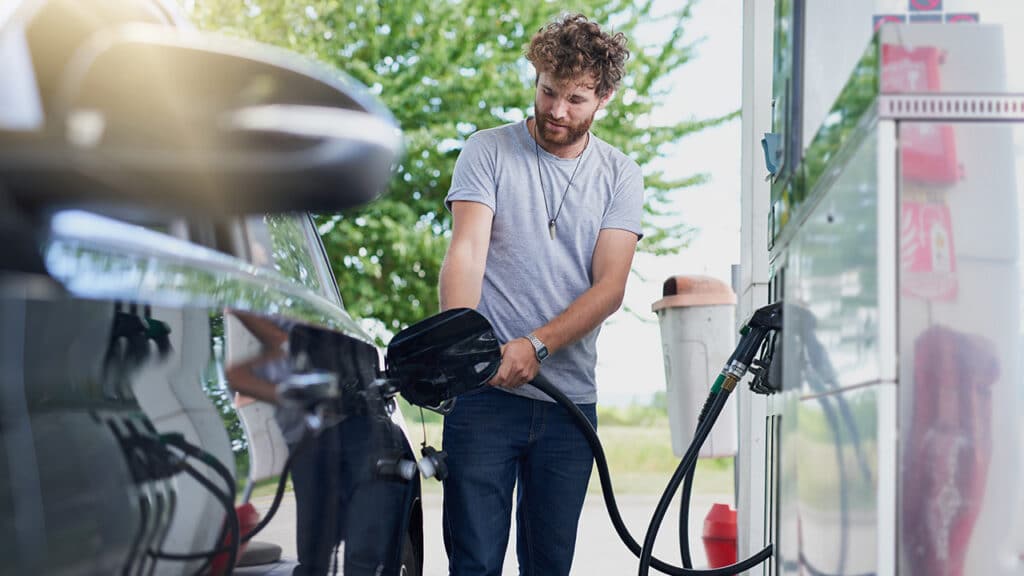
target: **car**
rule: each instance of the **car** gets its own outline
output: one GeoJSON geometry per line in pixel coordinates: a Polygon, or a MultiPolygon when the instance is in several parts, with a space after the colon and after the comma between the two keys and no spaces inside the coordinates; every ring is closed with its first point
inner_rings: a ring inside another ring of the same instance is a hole
{"type": "Polygon", "coordinates": [[[344,211],[372,200],[384,190],[403,145],[395,120],[363,87],[340,72],[280,50],[196,31],[173,3],[159,0],[27,0],[7,3],[0,12],[0,206],[0,539],[0,574],[82,574],[279,573],[324,573],[340,565],[346,574],[420,574],[423,554],[420,476],[381,350],[346,310],[311,213],[344,211]],[[274,547],[246,537],[273,511],[250,506],[254,488],[268,481],[283,490],[289,471],[294,485],[296,557],[275,558],[274,547]],[[265,567],[244,567],[269,554],[265,567]]]}

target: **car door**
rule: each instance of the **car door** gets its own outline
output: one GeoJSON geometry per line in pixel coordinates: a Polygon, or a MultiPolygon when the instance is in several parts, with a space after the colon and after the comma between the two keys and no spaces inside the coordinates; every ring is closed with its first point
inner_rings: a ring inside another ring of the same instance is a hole
{"type": "MultiPolygon", "coordinates": [[[[394,402],[368,391],[379,371],[378,352],[329,293],[323,269],[314,265],[309,218],[266,217],[276,262],[258,266],[145,228],[82,212],[65,212],[54,217],[44,254],[47,271],[63,288],[46,292],[23,289],[18,298],[3,298],[4,410],[5,427],[0,487],[11,512],[0,519],[0,539],[17,543],[10,573],[197,571],[207,559],[176,560],[168,555],[215,550],[226,513],[222,500],[194,479],[175,471],[164,439],[175,434],[220,461],[244,486],[245,464],[260,464],[262,442],[244,429],[236,411],[229,376],[236,342],[229,327],[241,315],[269,320],[288,331],[289,352],[284,373],[266,377],[280,386],[290,375],[333,374],[340,390],[326,410],[313,404],[284,418],[269,409],[265,433],[281,440],[280,422],[299,423],[291,442],[270,443],[280,467],[304,437],[303,458],[292,463],[292,475],[304,509],[324,511],[304,527],[302,513],[294,530],[318,535],[305,544],[320,557],[348,535],[370,536],[345,552],[389,568],[396,568],[418,492],[418,479],[396,473],[393,463],[413,460],[410,446],[393,420],[394,402]],[[373,519],[370,532],[349,527],[373,519]],[[347,464],[324,474],[326,462],[347,464]],[[309,425],[315,414],[326,421],[309,425]]],[[[282,472],[272,463],[266,476],[282,472]]]]}
{"type": "MultiPolygon", "coordinates": [[[[293,407],[286,409],[240,395],[235,401],[246,432],[251,483],[273,477],[290,463],[298,511],[294,537],[296,555],[301,559],[308,557],[318,569],[342,538],[346,540],[344,565],[372,565],[370,570],[399,568],[394,553],[402,550],[401,568],[405,573],[419,574],[422,560],[422,534],[418,479],[415,461],[402,416],[393,400],[373,390],[373,380],[382,367],[377,349],[367,345],[368,336],[352,328],[349,320],[338,326],[328,314],[317,323],[287,324],[289,352],[298,363],[305,364],[302,376],[291,380],[313,382],[325,371],[337,376],[334,407],[315,416],[323,430],[313,433],[293,407]],[[286,458],[294,453],[296,458],[290,462],[286,458]]],[[[342,311],[338,288],[319,237],[308,215],[260,215],[245,219],[245,244],[251,261],[260,267],[270,268],[327,300],[334,307],[342,311]]],[[[261,348],[253,323],[265,319],[243,314],[227,315],[227,362],[230,367],[249,362],[261,348]]],[[[318,390],[314,384],[300,402],[311,402],[318,390]]],[[[300,386],[286,386],[291,396],[305,394],[300,386]]],[[[286,328],[280,322],[267,328],[286,328]]],[[[281,544],[290,551],[287,540],[281,544]]]]}
{"type": "MultiPolygon", "coordinates": [[[[291,422],[306,456],[317,463],[336,450],[360,449],[358,475],[324,474],[332,482],[311,492],[331,532],[321,549],[346,536],[343,517],[357,505],[402,500],[402,505],[364,515],[388,521],[349,531],[364,537],[369,555],[352,556],[380,572],[394,573],[416,482],[392,461],[412,456],[392,424],[391,403],[375,384],[380,364],[376,349],[331,293],[307,283],[325,271],[316,268],[254,265],[243,214],[347,209],[374,199],[385,186],[402,145],[392,117],[365,90],[338,71],[279,51],[188,30],[166,0],[23,0],[0,12],[0,52],[9,75],[0,86],[0,100],[13,104],[0,114],[0,413],[0,538],[5,554],[0,574],[110,574],[195,573],[230,565],[242,532],[234,521],[238,479],[248,476],[243,424],[234,407],[234,394],[250,366],[264,385],[262,399],[274,402],[273,422],[291,422]],[[273,362],[232,364],[231,318],[245,318],[256,356],[273,362]]],[[[308,221],[297,229],[309,236],[308,221]]]]}

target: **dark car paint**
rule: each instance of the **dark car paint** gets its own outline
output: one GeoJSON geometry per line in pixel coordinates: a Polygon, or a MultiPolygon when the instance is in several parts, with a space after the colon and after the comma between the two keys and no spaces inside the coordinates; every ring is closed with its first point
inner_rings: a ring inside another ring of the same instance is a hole
{"type": "MultiPolygon", "coordinates": [[[[224,393],[225,347],[222,312],[227,306],[289,319],[292,357],[302,356],[307,368],[337,373],[347,417],[361,421],[365,436],[351,441],[371,444],[375,449],[363,451],[358,483],[321,485],[322,490],[375,482],[372,465],[381,458],[413,458],[409,443],[391,417],[394,406],[365,392],[379,372],[378,353],[341,308],[270,271],[144,229],[80,213],[63,216],[44,252],[49,271],[73,296],[0,298],[2,396],[0,459],[0,541],[15,545],[0,573],[139,573],[195,570],[201,562],[155,561],[146,550],[200,551],[213,548],[224,513],[210,497],[174,476],[141,439],[158,433],[179,432],[233,469],[235,464],[224,421],[213,400],[224,393]]],[[[401,532],[421,538],[420,527],[409,527],[418,505],[418,482],[392,477],[380,481],[402,487],[392,524],[399,528],[388,545],[389,569],[397,566],[401,532]]],[[[328,492],[318,495],[326,501],[351,501],[353,495],[328,492]]],[[[348,440],[326,430],[334,451],[348,440]]],[[[370,508],[387,509],[387,502],[376,502],[370,508]]]]}
{"type": "MultiPolygon", "coordinates": [[[[229,333],[233,311],[243,311],[288,327],[291,343],[286,362],[291,369],[315,368],[335,372],[349,401],[335,411],[340,417],[306,445],[306,456],[356,454],[355,474],[337,483],[330,472],[311,494],[321,513],[318,523],[348,525],[339,531],[313,532],[318,548],[334,548],[340,535],[358,532],[363,538],[358,563],[372,573],[397,574],[403,554],[410,574],[422,571],[422,518],[419,477],[404,479],[380,473],[382,460],[414,459],[394,402],[365,392],[381,368],[373,341],[345,311],[323,248],[308,216],[266,216],[301,230],[301,235],[271,235],[270,260],[257,258],[245,217],[208,217],[183,205],[177,218],[165,199],[160,210],[119,203],[106,193],[94,209],[119,216],[117,220],[36,203],[17,172],[19,153],[61,140],[60,124],[41,122],[37,132],[0,129],[0,373],[0,574],[194,574],[205,561],[156,559],[152,552],[197,553],[217,547],[226,510],[206,490],[187,478],[159,442],[159,434],[178,433],[233,471],[245,444],[228,379],[232,361],[253,351],[229,333]],[[308,352],[319,347],[320,359],[310,365],[308,352]]],[[[24,0],[0,17],[0,29],[19,18],[33,23],[26,31],[44,118],[54,110],[54,89],[75,48],[100,25],[136,22],[190,28],[171,0],[24,0]],[[79,14],[79,20],[64,22],[67,12],[79,14]],[[50,29],[61,29],[54,42],[50,29]]],[[[88,201],[89,190],[126,182],[66,178],[47,185],[84,186],[65,197],[88,201]]],[[[258,442],[248,439],[250,465],[259,457],[280,471],[282,454],[256,454],[258,442]]],[[[132,198],[146,198],[145,178],[137,178],[132,198]]]]}

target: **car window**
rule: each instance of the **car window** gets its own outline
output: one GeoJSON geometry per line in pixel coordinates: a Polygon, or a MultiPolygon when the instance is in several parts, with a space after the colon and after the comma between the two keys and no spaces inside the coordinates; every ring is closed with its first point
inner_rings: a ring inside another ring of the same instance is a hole
{"type": "Polygon", "coordinates": [[[284,276],[319,294],[329,298],[313,255],[319,256],[320,252],[311,250],[310,237],[306,229],[309,225],[306,216],[286,215],[263,215],[248,218],[246,223],[248,243],[253,264],[274,269],[284,276]]]}
{"type": "Polygon", "coordinates": [[[312,247],[314,258],[317,270],[321,277],[321,282],[328,299],[343,307],[343,304],[336,278],[331,267],[329,258],[314,219],[311,215],[307,214],[304,217],[306,225],[307,236],[312,247]]]}

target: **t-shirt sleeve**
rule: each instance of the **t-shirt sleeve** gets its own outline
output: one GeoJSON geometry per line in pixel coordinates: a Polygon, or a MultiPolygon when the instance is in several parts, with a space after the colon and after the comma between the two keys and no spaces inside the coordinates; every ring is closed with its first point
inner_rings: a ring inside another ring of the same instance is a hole
{"type": "Polygon", "coordinates": [[[469,201],[481,203],[489,207],[493,213],[495,209],[496,182],[495,175],[496,150],[491,141],[478,133],[469,138],[458,157],[453,173],[451,186],[445,200],[445,208],[451,212],[451,205],[453,201],[469,201]]]}
{"type": "Polygon", "coordinates": [[[644,200],[644,188],[642,172],[638,165],[632,162],[624,172],[605,214],[601,224],[601,229],[622,229],[635,233],[639,240],[643,238],[641,223],[644,200]]]}

